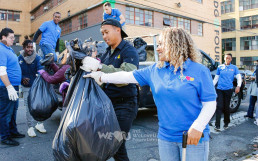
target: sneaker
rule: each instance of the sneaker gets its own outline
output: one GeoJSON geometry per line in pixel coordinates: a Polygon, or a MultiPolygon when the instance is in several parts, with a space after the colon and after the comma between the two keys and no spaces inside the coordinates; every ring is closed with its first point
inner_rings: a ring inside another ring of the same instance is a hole
{"type": "Polygon", "coordinates": [[[25,136],[25,135],[18,132],[19,133],[13,133],[9,136],[12,138],[24,138],[25,136]]]}
{"type": "Polygon", "coordinates": [[[255,122],[254,120],[254,124],[258,126],[258,120],[257,118],[255,122]]]}
{"type": "Polygon", "coordinates": [[[220,130],[221,132],[220,127],[215,126],[214,129],[216,131],[220,132],[220,130]]]}
{"type": "Polygon", "coordinates": [[[37,125],[35,127],[38,131],[42,133],[46,133],[47,132],[44,127],[43,123],[37,123],[37,125]]]}
{"type": "Polygon", "coordinates": [[[252,116],[244,115],[244,117],[249,117],[247,118],[253,119],[255,117],[252,116]]]}
{"type": "Polygon", "coordinates": [[[7,138],[9,139],[2,140],[1,143],[2,144],[13,146],[18,146],[19,144],[20,143],[14,140],[11,139],[13,138],[7,138]]]}
{"type": "Polygon", "coordinates": [[[30,127],[27,132],[28,134],[28,136],[32,137],[36,137],[36,134],[33,127],[30,127]]]}
{"type": "Polygon", "coordinates": [[[228,127],[229,129],[228,124],[224,124],[224,129],[228,129],[228,127]]]}

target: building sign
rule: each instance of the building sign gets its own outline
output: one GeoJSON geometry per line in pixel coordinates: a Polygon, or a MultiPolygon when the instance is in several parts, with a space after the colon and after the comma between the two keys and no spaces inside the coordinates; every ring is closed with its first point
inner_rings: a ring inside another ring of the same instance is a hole
{"type": "Polygon", "coordinates": [[[214,0],[214,14],[215,18],[214,21],[215,31],[214,29],[215,34],[214,41],[215,45],[214,49],[215,53],[215,61],[220,62],[220,57],[221,53],[220,55],[221,50],[220,47],[221,49],[220,45],[221,47],[220,42],[220,33],[221,35],[220,30],[221,32],[220,25],[220,15],[219,11],[220,11],[219,7],[219,3],[218,0],[214,0]]]}

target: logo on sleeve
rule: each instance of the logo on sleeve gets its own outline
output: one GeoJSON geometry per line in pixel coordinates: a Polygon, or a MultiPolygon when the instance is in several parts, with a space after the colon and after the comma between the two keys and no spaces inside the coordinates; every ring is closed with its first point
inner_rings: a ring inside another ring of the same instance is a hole
{"type": "Polygon", "coordinates": [[[234,71],[234,69],[229,69],[230,71],[234,71]]]}
{"type": "Polygon", "coordinates": [[[189,76],[179,76],[178,78],[182,80],[193,81],[194,81],[194,78],[189,76]]]}
{"type": "Polygon", "coordinates": [[[22,64],[24,62],[21,60],[20,59],[19,64],[22,64]]]}

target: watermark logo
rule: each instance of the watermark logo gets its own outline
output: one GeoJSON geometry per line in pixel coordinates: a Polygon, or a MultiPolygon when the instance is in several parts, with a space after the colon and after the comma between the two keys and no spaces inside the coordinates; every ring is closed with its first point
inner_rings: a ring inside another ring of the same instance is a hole
{"type": "Polygon", "coordinates": [[[124,132],[118,131],[114,131],[116,132],[108,132],[104,133],[98,132],[99,138],[102,139],[113,140],[113,138],[114,138],[120,142],[121,141],[124,139],[126,140],[126,133],[124,132]]]}
{"type": "Polygon", "coordinates": [[[130,131],[132,132],[127,133],[122,131],[108,132],[104,133],[98,132],[98,135],[100,139],[102,139],[113,140],[114,138],[120,142],[120,141],[125,140],[130,140],[140,142],[146,142],[157,141],[157,134],[155,133],[147,133],[143,131],[140,130],[142,129],[134,129],[130,131]]]}

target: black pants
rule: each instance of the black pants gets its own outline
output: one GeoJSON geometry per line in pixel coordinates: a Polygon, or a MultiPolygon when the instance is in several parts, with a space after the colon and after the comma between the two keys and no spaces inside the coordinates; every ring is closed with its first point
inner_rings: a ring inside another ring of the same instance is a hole
{"type": "MultiPolygon", "coordinates": [[[[131,128],[133,121],[136,117],[138,111],[137,98],[138,97],[132,97],[124,99],[122,98],[111,99],[120,127],[121,131],[125,132],[126,134],[127,135],[131,128]]],[[[115,161],[129,161],[129,159],[127,154],[126,145],[125,147],[126,140],[123,140],[123,142],[116,154],[114,156],[115,161]]]]}
{"type": "Polygon", "coordinates": [[[217,95],[217,100],[216,117],[216,121],[215,125],[216,127],[220,127],[220,123],[221,117],[222,112],[224,112],[224,122],[225,124],[229,124],[230,122],[230,102],[233,91],[232,89],[228,90],[222,90],[216,89],[217,95]]]}

